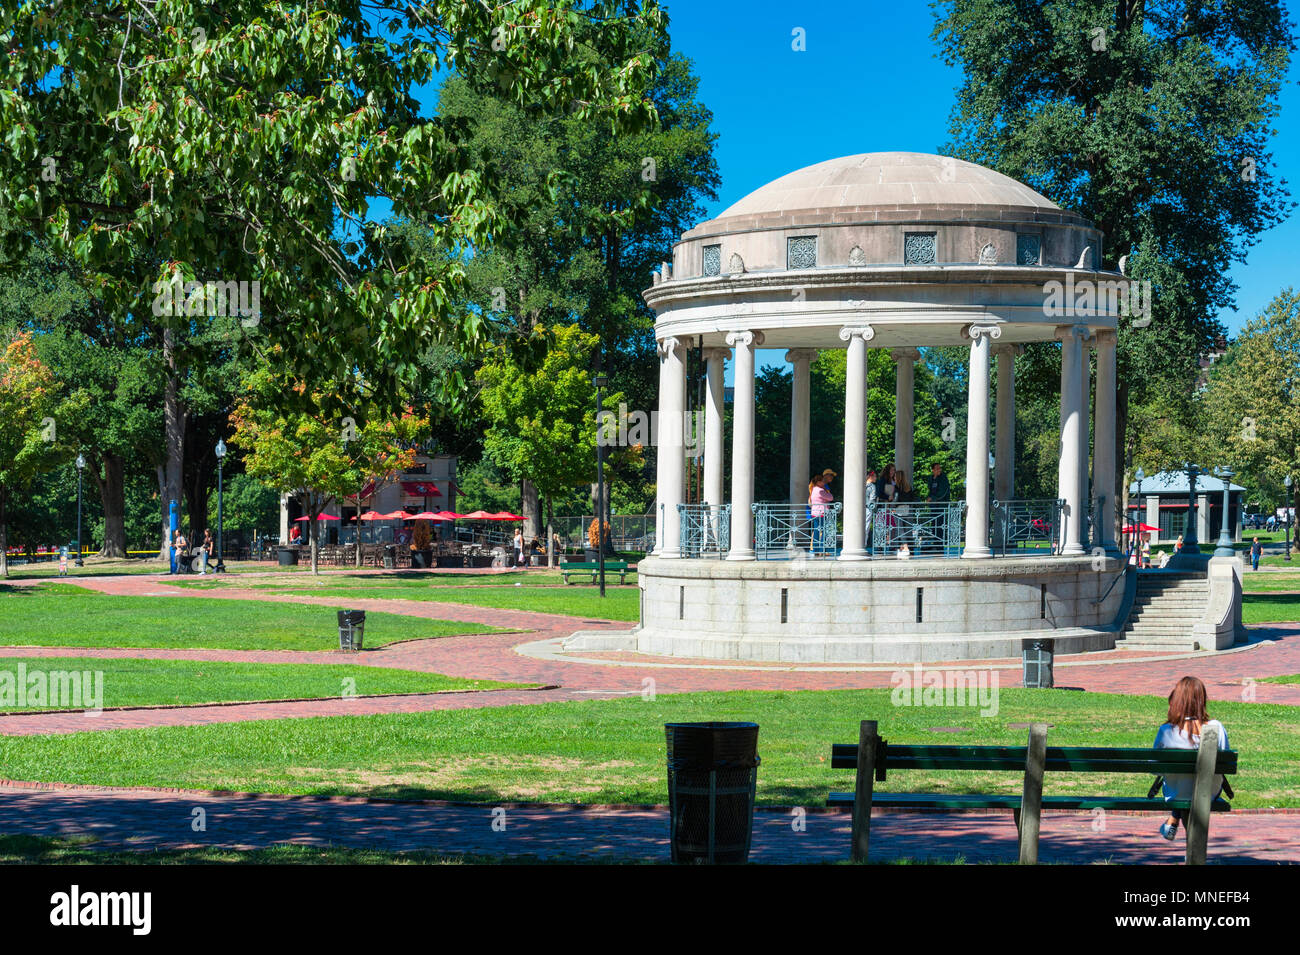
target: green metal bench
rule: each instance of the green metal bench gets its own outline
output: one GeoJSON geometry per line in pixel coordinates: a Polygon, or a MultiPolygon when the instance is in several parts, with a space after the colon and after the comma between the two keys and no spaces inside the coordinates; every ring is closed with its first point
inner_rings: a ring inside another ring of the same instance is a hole
{"type": "MultiPolygon", "coordinates": [[[[1213,776],[1237,773],[1237,753],[1208,745],[1213,733],[1205,734],[1200,750],[1046,746],[1047,724],[1033,724],[1027,747],[924,745],[890,745],[878,735],[876,721],[862,721],[858,744],[832,744],[831,769],[855,769],[857,773],[854,793],[831,792],[827,805],[852,808],[852,860],[867,861],[871,808],[876,806],[906,809],[1006,809],[1012,812],[1019,834],[1019,861],[1023,864],[1037,864],[1041,809],[1144,811],[1168,812],[1171,808],[1188,809],[1186,863],[1205,864],[1210,813],[1230,811],[1230,804],[1222,798],[1212,798],[1213,776]],[[1167,801],[1155,795],[1160,783],[1159,777],[1146,797],[1042,796],[1042,781],[1045,772],[1180,774],[1196,776],[1193,799],[1167,801]],[[919,770],[1023,772],[1022,794],[938,794],[874,792],[874,783],[886,781],[888,771],[919,770]]],[[[1233,792],[1225,779],[1224,791],[1230,798],[1233,792]]]]}
{"type": "MultiPolygon", "coordinates": [[[[599,562],[567,562],[561,564],[560,568],[565,584],[570,583],[570,575],[589,576],[591,583],[595,583],[599,573],[599,562]]],[[[635,573],[635,567],[624,561],[605,561],[606,574],[618,573],[619,577],[619,583],[624,584],[627,573],[635,573]]]]}

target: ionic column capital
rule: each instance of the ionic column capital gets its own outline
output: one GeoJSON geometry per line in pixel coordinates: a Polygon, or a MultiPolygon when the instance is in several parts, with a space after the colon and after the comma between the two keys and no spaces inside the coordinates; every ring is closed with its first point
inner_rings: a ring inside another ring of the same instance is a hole
{"type": "Polygon", "coordinates": [[[920,359],[920,352],[918,348],[908,346],[889,350],[890,357],[897,363],[901,363],[905,362],[914,363],[920,359]]]}
{"type": "Polygon", "coordinates": [[[858,338],[865,342],[872,340],[875,334],[872,326],[868,325],[861,325],[857,326],[845,326],[840,328],[839,332],[839,336],[842,341],[848,342],[854,338],[858,338]]]}
{"type": "Polygon", "coordinates": [[[657,340],[657,351],[660,359],[667,359],[676,350],[684,347],[682,341],[673,335],[657,340]]]}
{"type": "Polygon", "coordinates": [[[984,337],[995,340],[1001,337],[1002,331],[1000,325],[994,324],[971,324],[965,328],[965,334],[973,343],[984,337]]]}
{"type": "Polygon", "coordinates": [[[711,346],[707,347],[702,350],[703,358],[707,361],[717,359],[725,361],[731,357],[731,349],[729,348],[711,346]]]}
{"type": "Polygon", "coordinates": [[[1112,329],[1098,329],[1094,331],[1095,342],[1097,346],[1114,346],[1117,342],[1117,332],[1112,329]]]}
{"type": "Polygon", "coordinates": [[[797,348],[788,350],[785,354],[785,360],[793,364],[795,363],[815,360],[819,354],[819,350],[811,348],[797,348]]]}
{"type": "Polygon", "coordinates": [[[735,331],[727,333],[725,339],[728,345],[734,347],[746,347],[751,346],[758,347],[762,345],[764,341],[764,335],[762,331],[735,331]]]}

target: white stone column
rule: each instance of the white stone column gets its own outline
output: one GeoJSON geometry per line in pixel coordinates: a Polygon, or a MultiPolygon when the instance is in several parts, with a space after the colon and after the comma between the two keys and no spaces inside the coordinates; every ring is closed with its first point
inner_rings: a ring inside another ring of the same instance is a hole
{"type": "Polygon", "coordinates": [[[1083,529],[1086,525],[1081,494],[1080,430],[1082,426],[1083,411],[1081,404],[1082,353],[1086,330],[1076,326],[1058,326],[1055,336],[1062,341],[1060,400],[1060,420],[1061,436],[1058,475],[1058,497],[1065,501],[1065,510],[1061,522],[1061,553],[1068,555],[1084,554],[1083,529]]]}
{"type": "Polygon", "coordinates": [[[968,413],[966,467],[966,518],[964,558],[973,559],[993,556],[989,544],[989,430],[990,390],[989,385],[991,340],[1000,337],[1001,329],[998,325],[970,325],[966,332],[971,341],[968,386],[968,413]]]}
{"type": "Polygon", "coordinates": [[[705,443],[704,448],[704,502],[715,507],[725,503],[724,467],[725,451],[724,422],[724,385],[725,363],[730,354],[729,348],[704,348],[706,365],[705,443]]]}
{"type": "Polygon", "coordinates": [[[1147,533],[1151,542],[1154,545],[1159,539],[1160,516],[1159,511],[1159,497],[1154,494],[1147,494],[1145,498],[1145,522],[1152,527],[1158,529],[1147,533]]]}
{"type": "Polygon", "coordinates": [[[896,412],[894,454],[895,469],[905,472],[914,487],[917,477],[914,470],[914,364],[920,357],[919,349],[910,347],[891,349],[890,355],[896,364],[896,412]]]}
{"type": "Polygon", "coordinates": [[[680,515],[677,506],[683,502],[683,473],[684,451],[683,419],[685,400],[685,343],[673,336],[659,340],[658,351],[660,362],[659,407],[657,439],[657,519],[660,523],[658,556],[664,558],[680,558],[680,515]]]}
{"type": "Polygon", "coordinates": [[[1014,497],[1015,447],[1015,357],[1023,351],[1023,346],[1008,343],[994,346],[992,350],[997,359],[997,381],[995,447],[994,451],[995,465],[994,498],[1000,501],[1011,501],[1014,497]]]}
{"type": "Polygon", "coordinates": [[[848,342],[846,370],[843,517],[843,547],[838,560],[858,561],[867,559],[865,492],[868,371],[867,366],[867,342],[874,337],[874,330],[868,325],[840,328],[840,339],[848,342]]]}
{"type": "Polygon", "coordinates": [[[810,415],[811,409],[810,386],[810,364],[817,356],[817,349],[793,349],[786,352],[786,358],[793,366],[789,484],[789,502],[793,505],[807,503],[810,474],[810,415]]]}
{"type": "Polygon", "coordinates": [[[1200,492],[1197,496],[1197,527],[1198,543],[1209,541],[1213,538],[1217,539],[1217,532],[1210,527],[1210,500],[1209,495],[1200,492]]]}
{"type": "Polygon", "coordinates": [[[1093,462],[1095,493],[1104,496],[1104,502],[1099,514],[1100,525],[1099,541],[1108,554],[1117,555],[1119,550],[1115,535],[1115,524],[1118,504],[1116,488],[1117,474],[1115,457],[1117,386],[1116,355],[1117,336],[1115,330],[1103,329],[1096,332],[1096,348],[1097,358],[1093,462]]]}
{"type": "Polygon", "coordinates": [[[1083,519],[1080,526],[1081,542],[1085,552],[1092,549],[1092,536],[1088,531],[1088,518],[1093,514],[1093,493],[1090,468],[1092,391],[1091,382],[1091,350],[1090,343],[1093,337],[1092,330],[1084,327],[1081,344],[1080,389],[1079,407],[1080,411],[1079,452],[1079,468],[1080,498],[1083,503],[1083,519]]]}
{"type": "Polygon", "coordinates": [[[733,405],[733,449],[732,456],[731,539],[728,560],[754,560],[753,536],[754,520],[752,511],[754,474],[755,400],[755,351],[763,343],[763,333],[754,331],[727,333],[726,342],[735,349],[733,405]]]}

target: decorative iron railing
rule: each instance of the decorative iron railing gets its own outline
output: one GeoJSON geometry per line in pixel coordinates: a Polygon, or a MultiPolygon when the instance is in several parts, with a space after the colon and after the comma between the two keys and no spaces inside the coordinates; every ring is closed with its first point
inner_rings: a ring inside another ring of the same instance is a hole
{"type": "Polygon", "coordinates": [[[790,558],[804,554],[813,557],[833,557],[837,554],[838,523],[842,502],[811,506],[806,504],[793,505],[762,502],[751,505],[755,520],[755,554],[758,559],[790,558]]]}
{"type": "Polygon", "coordinates": [[[867,551],[873,556],[892,557],[960,557],[964,502],[935,503],[895,502],[875,504],[869,508],[867,518],[868,532],[867,551]]]}
{"type": "Polygon", "coordinates": [[[993,532],[992,538],[995,551],[1003,555],[1024,550],[1044,551],[1054,554],[1058,548],[1062,512],[1065,504],[1064,499],[1028,499],[1024,500],[994,501],[992,511],[993,532]]]}
{"type": "Polygon", "coordinates": [[[721,557],[729,551],[731,505],[679,504],[678,508],[681,522],[681,553],[684,558],[721,557]]]}

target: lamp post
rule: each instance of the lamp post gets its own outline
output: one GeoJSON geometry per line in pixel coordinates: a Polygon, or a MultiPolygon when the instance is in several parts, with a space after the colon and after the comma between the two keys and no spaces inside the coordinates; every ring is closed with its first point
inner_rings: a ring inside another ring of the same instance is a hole
{"type": "Polygon", "coordinates": [[[79,453],[75,462],[78,475],[78,500],[77,533],[77,554],[75,562],[75,566],[79,567],[84,566],[82,555],[82,481],[86,461],[83,455],[79,453]]]}
{"type": "MultiPolygon", "coordinates": [[[[604,446],[597,433],[597,487],[596,520],[599,576],[599,592],[601,597],[605,597],[605,541],[604,524],[605,508],[604,503],[605,491],[603,471],[604,465],[604,446]]],[[[597,374],[594,379],[596,390],[596,402],[597,418],[603,407],[603,391],[608,385],[608,378],[602,374],[597,374]]]]}
{"type": "Polygon", "coordinates": [[[1224,485],[1223,496],[1223,513],[1221,525],[1221,530],[1214,553],[1215,557],[1230,557],[1234,556],[1233,542],[1229,530],[1230,479],[1234,473],[1227,467],[1220,467],[1215,469],[1215,475],[1222,479],[1224,485]]]}
{"type": "Polygon", "coordinates": [[[223,440],[219,439],[215,449],[218,465],[218,526],[217,549],[217,561],[214,571],[219,574],[226,571],[223,558],[223,465],[227,450],[223,440]]]}
{"type": "Polygon", "coordinates": [[[1285,478],[1284,483],[1286,490],[1286,496],[1284,502],[1284,533],[1286,542],[1284,559],[1289,562],[1291,559],[1291,543],[1290,532],[1292,496],[1291,490],[1293,485],[1292,477],[1288,474],[1285,478]]]}
{"type": "MultiPolygon", "coordinates": [[[[1135,525],[1138,529],[1134,536],[1136,545],[1138,539],[1144,536],[1146,532],[1141,529],[1145,521],[1145,510],[1143,506],[1142,485],[1145,475],[1144,471],[1141,467],[1137,467],[1135,474],[1137,484],[1137,495],[1138,517],[1137,521],[1135,525]]],[[[1141,563],[1141,548],[1138,548],[1139,567],[1141,563]]]]}
{"type": "Polygon", "coordinates": [[[1196,486],[1196,477],[1203,470],[1194,465],[1184,465],[1189,479],[1188,519],[1184,537],[1183,550],[1199,552],[1199,545],[1197,525],[1196,486]]]}

